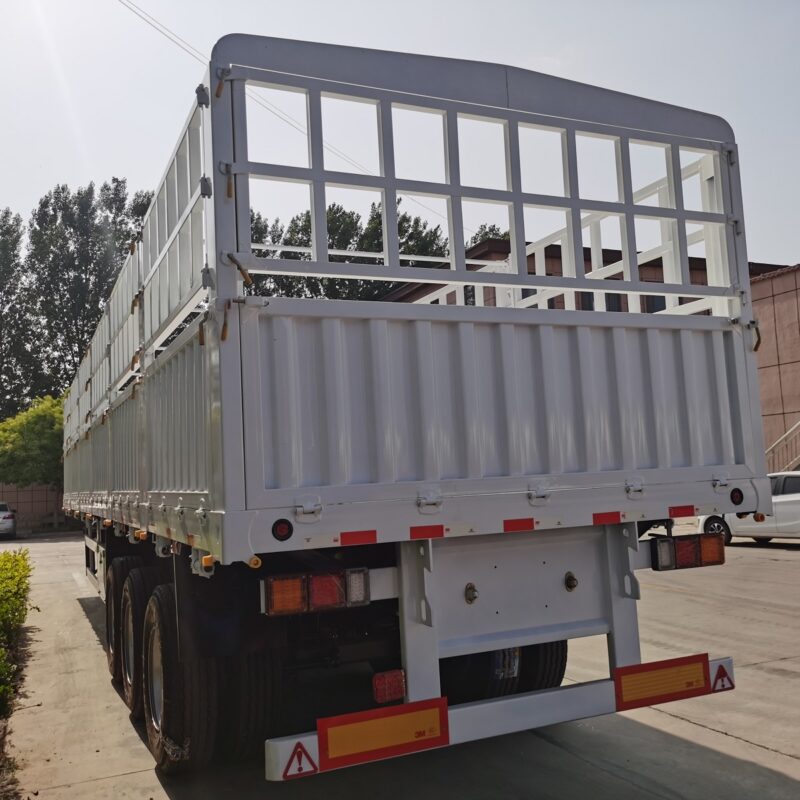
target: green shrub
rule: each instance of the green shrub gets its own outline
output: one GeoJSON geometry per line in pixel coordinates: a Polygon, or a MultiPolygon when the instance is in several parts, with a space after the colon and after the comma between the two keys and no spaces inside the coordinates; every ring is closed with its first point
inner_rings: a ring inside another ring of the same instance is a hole
{"type": "Polygon", "coordinates": [[[27,615],[31,568],[28,550],[0,551],[0,716],[8,716],[13,695],[13,680],[17,667],[15,661],[16,649],[21,629],[27,615]]]}

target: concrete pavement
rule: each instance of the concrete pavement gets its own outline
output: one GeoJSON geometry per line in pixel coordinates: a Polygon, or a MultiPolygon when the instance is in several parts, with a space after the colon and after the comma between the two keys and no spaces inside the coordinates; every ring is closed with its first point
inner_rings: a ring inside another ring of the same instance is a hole
{"type": "MultiPolygon", "coordinates": [[[[586,799],[665,798],[787,799],[800,797],[800,583],[800,545],[776,541],[765,547],[743,542],[727,549],[727,566],[674,573],[639,572],[643,597],[640,607],[643,659],[650,660],[700,652],[734,656],[737,686],[734,692],[512,735],[277,785],[264,784],[261,765],[216,769],[193,779],[163,779],[155,773],[140,729],[131,724],[124,704],[109,681],[102,644],[104,607],[83,574],[83,546],[79,537],[40,536],[25,542],[36,564],[31,601],[41,609],[29,616],[31,655],[26,669],[25,692],[12,719],[11,755],[17,759],[23,798],[142,798],[188,800],[223,797],[250,798],[269,796],[309,800],[380,796],[384,798],[531,798],[586,799]]],[[[604,641],[591,639],[570,644],[569,680],[601,676],[605,658],[604,641]]]]}

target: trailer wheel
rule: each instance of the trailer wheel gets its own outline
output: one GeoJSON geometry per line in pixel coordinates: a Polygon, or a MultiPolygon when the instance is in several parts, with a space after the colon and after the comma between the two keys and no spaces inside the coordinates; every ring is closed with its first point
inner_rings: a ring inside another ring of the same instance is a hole
{"type": "Polygon", "coordinates": [[[513,694],[517,689],[520,673],[520,648],[508,648],[500,650],[465,655],[440,660],[440,678],[442,695],[447,697],[449,706],[513,694]]]}
{"type": "MultiPolygon", "coordinates": [[[[186,647],[180,654],[176,613],[176,595],[174,585],[165,583],[154,590],[146,607],[143,628],[143,705],[148,745],[161,772],[170,773],[201,768],[209,762],[213,752],[217,718],[217,674],[215,660],[197,656],[193,646],[186,647]]],[[[192,645],[190,630],[185,632],[182,641],[192,645]]]]}
{"type": "Polygon", "coordinates": [[[280,656],[273,649],[242,654],[231,658],[219,659],[219,721],[218,752],[223,759],[241,762],[263,750],[264,741],[277,730],[278,707],[282,693],[283,670],[280,656]]]}
{"type": "Polygon", "coordinates": [[[106,650],[109,670],[113,681],[117,682],[121,680],[122,669],[119,644],[121,631],[120,620],[120,608],[123,586],[131,570],[141,565],[141,558],[134,556],[125,556],[113,559],[107,569],[105,605],[106,615],[106,650]]]}
{"type": "Polygon", "coordinates": [[[120,650],[121,680],[124,699],[134,719],[142,719],[142,641],[144,617],[149,598],[159,582],[160,575],[157,567],[144,567],[131,570],[124,584],[120,606],[120,650]]]}
{"type": "Polygon", "coordinates": [[[528,692],[559,687],[563,680],[567,663],[568,645],[567,640],[546,643],[521,647],[521,657],[519,687],[519,692],[528,692]]]}

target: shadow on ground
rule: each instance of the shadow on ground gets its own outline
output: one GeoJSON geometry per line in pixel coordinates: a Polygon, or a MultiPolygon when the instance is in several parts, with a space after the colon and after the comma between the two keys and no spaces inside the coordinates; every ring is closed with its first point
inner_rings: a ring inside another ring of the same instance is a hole
{"type": "Polygon", "coordinates": [[[265,797],[310,800],[336,800],[340,798],[439,798],[459,797],[471,800],[508,798],[622,800],[697,798],[736,800],[785,800],[800,797],[800,783],[777,772],[709,749],[621,716],[569,723],[354,768],[265,787],[262,764],[214,769],[207,774],[177,778],[159,777],[165,792],[173,800],[208,800],[225,796],[245,800],[265,797]]]}

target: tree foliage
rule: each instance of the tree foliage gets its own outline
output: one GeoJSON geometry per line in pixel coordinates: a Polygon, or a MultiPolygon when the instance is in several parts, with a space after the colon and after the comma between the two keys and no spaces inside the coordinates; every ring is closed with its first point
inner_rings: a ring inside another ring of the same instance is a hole
{"type": "Polygon", "coordinates": [[[33,338],[29,322],[22,311],[19,301],[20,290],[24,274],[21,250],[24,233],[22,218],[7,208],[0,211],[0,420],[19,410],[21,399],[32,395],[36,390],[41,371],[38,366],[38,362],[32,351],[33,338]]]}
{"type": "MultiPolygon", "coordinates": [[[[395,284],[389,282],[289,276],[260,276],[255,279],[254,293],[274,296],[315,297],[368,300],[379,299],[388,293],[395,284]]],[[[377,258],[381,258],[383,247],[383,216],[381,204],[372,203],[367,221],[362,222],[361,215],[338,204],[328,205],[327,213],[328,248],[332,249],[375,253],[377,258]]],[[[400,253],[444,257],[448,250],[448,241],[439,225],[433,226],[418,216],[413,217],[406,211],[401,210],[398,200],[397,222],[400,253]]],[[[307,211],[293,217],[285,227],[277,217],[271,222],[257,212],[251,212],[251,236],[254,243],[303,247],[310,247],[312,243],[311,214],[307,211]]],[[[359,256],[330,255],[331,262],[376,263],[375,259],[359,256]]],[[[264,252],[266,257],[281,257],[287,259],[308,258],[303,254],[273,250],[264,252]]]]}
{"type": "Polygon", "coordinates": [[[58,185],[41,199],[33,212],[28,229],[28,248],[24,263],[24,275],[17,302],[25,322],[36,330],[36,355],[41,367],[40,391],[61,394],[75,374],[124,259],[128,243],[140,226],[142,218],[152,194],[139,192],[129,201],[126,179],[113,178],[98,189],[93,183],[73,191],[66,185],[58,185]]]}
{"type": "Polygon", "coordinates": [[[467,248],[472,247],[479,243],[489,239],[504,239],[506,240],[510,238],[510,232],[507,230],[503,231],[495,224],[481,223],[477,230],[473,235],[466,243],[467,248]]]}
{"type": "Polygon", "coordinates": [[[60,462],[62,449],[63,427],[63,405],[61,400],[47,396],[33,402],[30,408],[0,422],[0,482],[24,486],[36,484],[46,484],[58,487],[62,485],[62,467],[60,462]]]}

